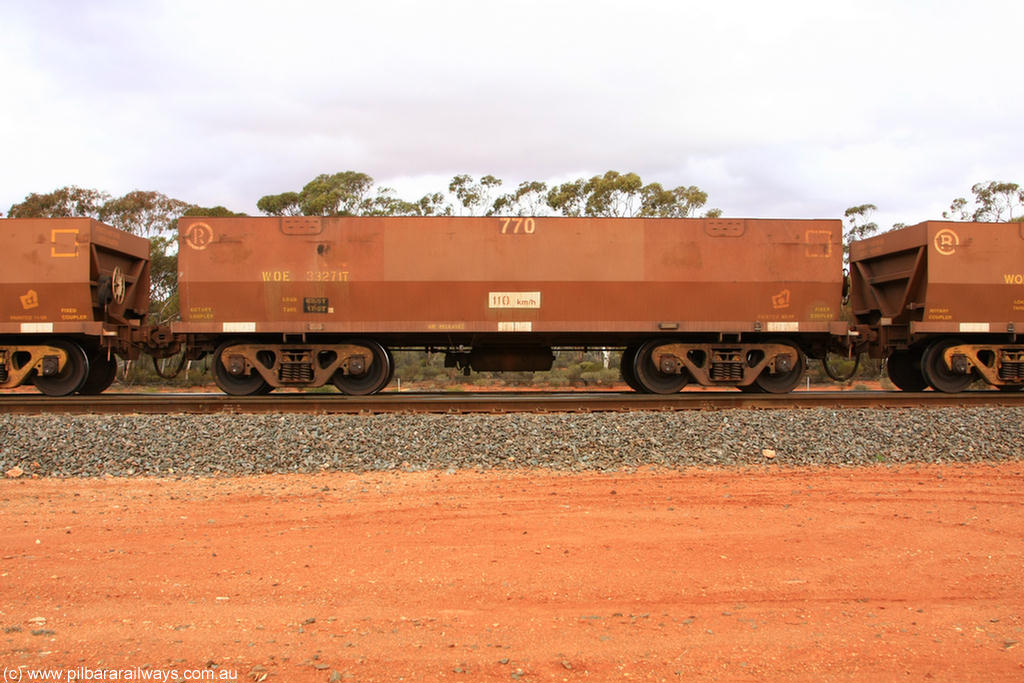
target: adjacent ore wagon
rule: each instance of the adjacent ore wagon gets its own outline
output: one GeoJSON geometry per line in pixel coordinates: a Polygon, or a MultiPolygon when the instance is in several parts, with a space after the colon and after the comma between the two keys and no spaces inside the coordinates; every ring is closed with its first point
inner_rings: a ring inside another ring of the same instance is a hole
{"type": "Polygon", "coordinates": [[[149,241],[87,218],[60,219],[7,219],[0,222],[0,243],[4,248],[3,268],[0,272],[0,388],[11,388],[30,380],[44,394],[100,393],[113,382],[117,368],[115,354],[133,358],[137,356],[136,344],[144,343],[153,330],[142,325],[149,303],[149,241]]]}
{"type": "Polygon", "coordinates": [[[920,391],[929,386],[944,392],[959,392],[979,378],[1003,390],[1024,389],[1024,347],[1017,335],[1024,330],[1024,223],[980,223],[926,222],[851,244],[851,305],[857,322],[871,327],[869,356],[888,358],[888,373],[894,384],[907,391],[920,391]]]}
{"type": "Polygon", "coordinates": [[[172,326],[176,337],[187,340],[191,358],[211,354],[214,379],[229,394],[253,394],[279,387],[310,387],[332,382],[344,393],[363,394],[379,391],[393,376],[391,349],[411,348],[445,352],[448,365],[481,371],[550,369],[555,348],[624,347],[621,367],[625,380],[638,391],[674,393],[690,382],[774,392],[790,391],[801,379],[807,356],[820,358],[846,334],[846,324],[839,321],[843,285],[841,221],[831,220],[365,217],[185,218],[179,221],[179,289],[182,321],[172,326]]]}

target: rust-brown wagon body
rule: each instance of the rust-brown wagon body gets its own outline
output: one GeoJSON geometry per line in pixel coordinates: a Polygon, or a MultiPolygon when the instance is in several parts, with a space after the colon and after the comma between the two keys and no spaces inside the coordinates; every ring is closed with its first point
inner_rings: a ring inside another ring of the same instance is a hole
{"type": "Polygon", "coordinates": [[[839,321],[842,286],[842,223],[834,220],[382,217],[187,218],[179,221],[179,287],[182,321],[172,329],[190,340],[194,351],[215,353],[214,370],[223,389],[247,394],[277,386],[322,384],[333,379],[343,390],[362,393],[390,377],[388,347],[432,348],[446,352],[452,363],[480,370],[549,368],[552,348],[572,346],[618,346],[627,348],[625,378],[646,391],[671,391],[689,381],[787,391],[795,373],[802,372],[805,352],[818,357],[846,327],[839,321]]]}
{"type": "Polygon", "coordinates": [[[114,353],[133,358],[137,352],[134,342],[140,340],[149,300],[149,241],[87,218],[59,219],[7,219],[0,221],[3,268],[0,272],[0,388],[11,388],[31,379],[45,393],[101,392],[113,379],[116,368],[114,353]]]}
{"type": "Polygon", "coordinates": [[[1018,344],[1018,334],[1024,330],[1024,224],[929,221],[851,244],[851,305],[857,321],[871,328],[870,356],[889,358],[889,373],[896,385],[918,391],[929,385],[943,391],[960,391],[979,377],[1007,391],[1024,387],[1024,345],[1018,344]]]}

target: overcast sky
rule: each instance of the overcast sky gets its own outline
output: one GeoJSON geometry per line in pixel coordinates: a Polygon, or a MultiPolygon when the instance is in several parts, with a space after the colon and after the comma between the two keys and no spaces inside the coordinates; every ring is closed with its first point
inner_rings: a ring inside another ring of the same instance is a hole
{"type": "Polygon", "coordinates": [[[297,189],[320,173],[361,170],[410,199],[445,187],[454,173],[497,174],[509,188],[524,180],[562,181],[608,170],[632,171],[666,186],[699,185],[728,217],[841,217],[847,206],[877,203],[882,226],[935,218],[977,181],[1000,180],[1024,183],[1024,84],[1022,80],[1024,1],[772,1],[454,1],[290,2],[0,0],[0,212],[29,194],[72,184],[120,194],[133,189],[157,190],[188,202],[255,213],[259,196],[297,189]]]}

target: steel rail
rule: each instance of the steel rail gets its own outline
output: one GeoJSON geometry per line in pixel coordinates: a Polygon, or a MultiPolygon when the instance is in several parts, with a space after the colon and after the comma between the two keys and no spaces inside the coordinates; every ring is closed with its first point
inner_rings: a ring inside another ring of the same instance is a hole
{"type": "Polygon", "coordinates": [[[638,394],[627,392],[558,393],[542,392],[428,393],[406,392],[386,392],[372,396],[348,396],[339,394],[291,393],[238,397],[212,393],[106,394],[95,396],[48,397],[30,394],[0,394],[0,413],[21,414],[251,414],[266,413],[367,414],[402,412],[439,413],[586,412],[825,408],[837,409],[1008,406],[1024,406],[1024,393],[977,391],[958,394],[854,391],[838,392],[800,391],[782,395],[752,394],[730,391],[711,391],[658,395],[638,394]]]}

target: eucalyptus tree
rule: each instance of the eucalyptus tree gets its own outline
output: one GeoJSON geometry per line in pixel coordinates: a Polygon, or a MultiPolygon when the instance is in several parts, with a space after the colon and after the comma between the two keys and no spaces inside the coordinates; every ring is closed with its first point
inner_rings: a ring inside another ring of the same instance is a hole
{"type": "Polygon", "coordinates": [[[944,217],[957,220],[984,222],[1011,222],[1024,220],[1024,215],[1013,215],[1022,213],[1021,209],[1024,205],[1024,191],[1017,183],[990,181],[974,184],[971,189],[973,197],[971,201],[962,197],[956,199],[952,202],[949,210],[943,213],[944,217]]]}

